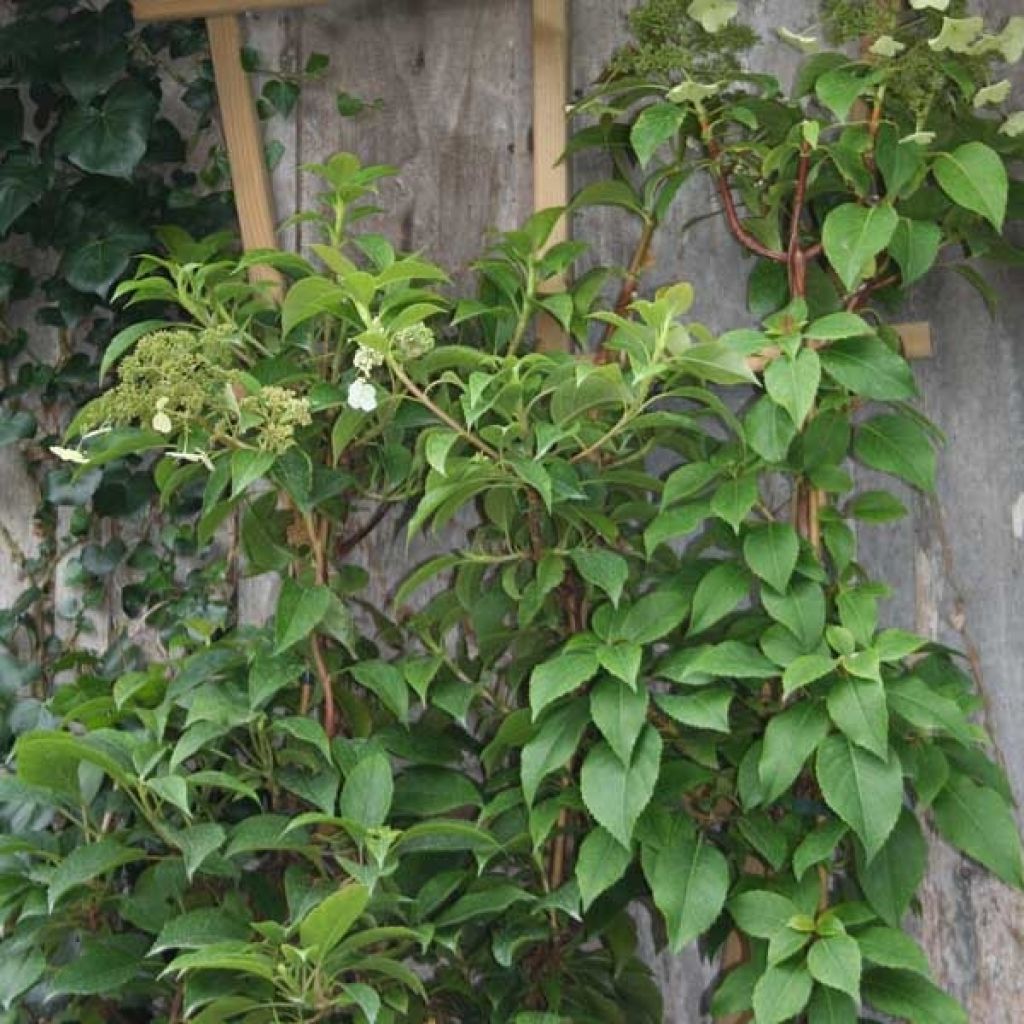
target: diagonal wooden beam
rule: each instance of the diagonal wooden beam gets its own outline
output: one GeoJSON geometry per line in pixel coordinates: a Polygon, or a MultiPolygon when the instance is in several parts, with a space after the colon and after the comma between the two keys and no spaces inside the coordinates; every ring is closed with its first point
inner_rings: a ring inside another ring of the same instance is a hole
{"type": "MultiPolygon", "coordinates": [[[[569,23],[568,0],[533,0],[533,185],[535,210],[568,205],[570,188],[568,162],[559,163],[567,145],[568,127],[566,112],[569,90],[569,23]]],[[[567,347],[567,339],[558,324],[550,317],[540,316],[537,327],[539,348],[550,349],[567,347]]],[[[556,244],[568,238],[568,218],[563,218],[553,232],[548,244],[556,244]]]]}

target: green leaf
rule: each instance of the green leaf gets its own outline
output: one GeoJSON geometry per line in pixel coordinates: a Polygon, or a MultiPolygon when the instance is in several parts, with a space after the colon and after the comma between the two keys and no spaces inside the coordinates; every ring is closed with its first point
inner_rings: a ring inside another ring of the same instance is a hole
{"type": "Polygon", "coordinates": [[[529,687],[530,695],[530,704],[534,720],[538,718],[542,710],[554,701],[571,693],[594,676],[598,670],[598,659],[593,651],[562,652],[554,658],[535,667],[531,675],[529,687]]]}
{"type": "Polygon", "coordinates": [[[674,137],[686,116],[686,110],[672,102],[654,104],[643,109],[634,123],[630,133],[630,140],[641,166],[646,166],[658,148],[674,137]]]}
{"type": "Polygon", "coordinates": [[[284,579],[278,600],[275,621],[275,654],[279,654],[309,636],[324,617],[330,604],[331,592],[327,587],[321,586],[306,587],[292,579],[284,579]]]}
{"type": "MultiPolygon", "coordinates": [[[[189,882],[208,857],[221,848],[228,834],[222,826],[213,822],[203,822],[175,832],[172,836],[173,842],[182,852],[186,875],[189,882]]],[[[255,791],[241,783],[237,783],[258,806],[260,802],[255,791]]],[[[206,783],[205,779],[196,779],[204,773],[195,773],[189,776],[189,781],[197,785],[206,783]]],[[[227,780],[234,781],[233,776],[226,776],[227,780]]],[[[210,775],[219,773],[205,773],[210,775]]]]}
{"type": "Polygon", "coordinates": [[[844,738],[832,735],[823,742],[818,750],[816,773],[826,803],[859,836],[865,847],[870,862],[879,851],[899,819],[903,798],[903,781],[901,764],[895,752],[890,752],[888,760],[883,760],[863,750],[844,738]]]}
{"type": "Polygon", "coordinates": [[[247,923],[220,907],[207,907],[190,911],[171,919],[162,928],[148,954],[152,956],[169,949],[194,949],[221,942],[245,941],[249,936],[250,929],[247,923]]]}
{"type": "Polygon", "coordinates": [[[316,949],[318,962],[322,962],[346,935],[362,914],[369,903],[370,892],[364,885],[349,884],[334,892],[315,907],[300,924],[299,939],[303,949],[316,949]]]}
{"type": "Polygon", "coordinates": [[[439,927],[447,928],[481,917],[492,917],[501,914],[516,903],[523,902],[532,902],[533,897],[521,888],[510,883],[495,883],[467,893],[458,899],[437,918],[436,923],[439,927]]]}
{"type": "Polygon", "coordinates": [[[655,700],[660,709],[675,721],[691,727],[725,733],[730,732],[729,713],[734,696],[731,689],[723,687],[708,687],[689,695],[657,694],[655,700]]]}
{"type": "Polygon", "coordinates": [[[913,375],[907,362],[876,337],[860,337],[835,342],[822,351],[821,358],[824,371],[838,383],[854,394],[881,401],[898,401],[916,397],[917,390],[913,375]]]}
{"type": "Polygon", "coordinates": [[[648,698],[646,690],[635,691],[618,680],[603,677],[592,689],[590,699],[590,712],[593,722],[624,765],[629,765],[637,741],[647,718],[648,698]]]}
{"type": "Polygon", "coordinates": [[[17,441],[31,437],[35,434],[37,427],[36,417],[32,413],[25,411],[13,411],[5,409],[0,411],[0,447],[4,447],[17,441]]]}
{"type": "Polygon", "coordinates": [[[584,803],[595,820],[606,829],[624,846],[629,846],[636,821],[652,798],[660,769],[662,742],[657,730],[647,726],[638,743],[629,767],[625,766],[607,743],[600,743],[593,747],[584,762],[581,774],[581,792],[584,803]]]}
{"type": "Polygon", "coordinates": [[[640,645],[621,642],[620,643],[603,645],[597,649],[597,654],[601,667],[635,690],[643,656],[643,649],[640,645]]]}
{"type": "Polygon", "coordinates": [[[725,641],[718,644],[709,646],[702,651],[689,667],[688,672],[699,675],[739,679],[767,679],[778,675],[778,668],[753,646],[736,641],[725,641]]]}
{"type": "Polygon", "coordinates": [[[969,747],[976,741],[971,724],[964,713],[956,702],[936,692],[917,676],[909,676],[889,683],[887,689],[887,697],[892,711],[916,728],[925,732],[938,732],[948,734],[969,747]]]}
{"type": "Polygon", "coordinates": [[[736,534],[759,498],[759,482],[757,474],[751,473],[727,480],[718,487],[711,501],[711,513],[730,524],[736,534]]]}
{"type": "Polygon", "coordinates": [[[753,995],[753,1003],[757,1024],[780,1024],[797,1016],[807,1004],[813,987],[812,975],[802,966],[782,964],[767,969],[756,984],[753,995]]]}
{"type": "Polygon", "coordinates": [[[613,552],[596,549],[575,549],[571,554],[572,561],[583,579],[607,594],[613,605],[617,607],[629,573],[628,564],[623,557],[613,552]]]}
{"type": "Polygon", "coordinates": [[[888,731],[889,721],[885,689],[880,680],[859,679],[847,676],[840,679],[829,691],[826,702],[830,717],[839,729],[854,743],[884,760],[888,755],[888,731]]]}
{"type": "Polygon", "coordinates": [[[341,315],[350,299],[350,292],[340,285],[324,277],[313,276],[301,279],[291,286],[286,295],[282,305],[281,316],[282,334],[285,338],[297,327],[311,319],[324,314],[341,315]]]}
{"type": "Polygon", "coordinates": [[[847,826],[842,821],[828,821],[811,832],[803,839],[793,852],[792,863],[794,875],[799,882],[810,867],[830,860],[839,842],[848,832],[847,826]]]}
{"type": "Polygon", "coordinates": [[[250,485],[268,473],[276,460],[276,455],[272,452],[268,452],[245,449],[234,451],[231,456],[232,498],[236,497],[246,490],[250,485]]]}
{"type": "Polygon", "coordinates": [[[134,980],[143,968],[145,942],[139,935],[123,935],[90,936],[84,941],[77,957],[58,969],[53,976],[49,989],[52,996],[81,996],[100,995],[109,999],[119,990],[134,980]]]}
{"type": "Polygon", "coordinates": [[[807,966],[813,978],[820,983],[847,994],[856,1002],[860,1003],[860,984],[862,969],[862,960],[860,948],[856,940],[845,934],[837,934],[820,938],[812,945],[807,958],[807,966]]]}
{"type": "Polygon", "coordinates": [[[649,559],[653,556],[660,545],[692,535],[712,513],[708,503],[701,501],[664,510],[654,517],[644,531],[644,547],[649,559]]]}
{"type": "Polygon", "coordinates": [[[90,46],[82,46],[61,57],[60,78],[74,99],[80,104],[87,104],[113,86],[122,76],[126,66],[127,50],[123,41],[117,40],[110,45],[100,49],[90,46]]]}
{"type": "Polygon", "coordinates": [[[787,628],[797,639],[805,650],[811,650],[818,645],[824,632],[825,618],[825,601],[821,585],[808,580],[798,580],[786,594],[779,594],[762,587],[761,599],[766,612],[775,620],[787,628]]]}
{"type": "Polygon", "coordinates": [[[784,593],[787,589],[799,556],[799,539],[793,527],[784,523],[772,523],[749,530],[746,535],[743,546],[744,559],[753,572],[778,592],[784,593]]]}
{"type": "Polygon", "coordinates": [[[829,987],[817,986],[807,1007],[807,1024],[858,1024],[858,1005],[845,994],[829,987]]]}
{"type": "Polygon", "coordinates": [[[692,636],[705,631],[732,612],[749,592],[750,578],[742,567],[732,562],[723,562],[705,574],[698,585],[694,595],[691,619],[688,633],[692,636]]]}
{"type": "Polygon", "coordinates": [[[874,926],[858,933],[856,937],[863,957],[867,961],[877,966],[914,972],[927,977],[932,972],[927,958],[916,942],[902,930],[883,926],[874,926]]]}
{"type": "Polygon", "coordinates": [[[875,335],[875,329],[861,317],[853,313],[847,312],[836,312],[817,319],[804,330],[804,334],[807,338],[824,341],[834,341],[875,335]]]}
{"type": "Polygon", "coordinates": [[[354,664],[350,670],[353,676],[359,684],[377,696],[383,706],[389,710],[401,723],[408,719],[409,699],[408,685],[401,670],[394,665],[380,660],[375,660],[354,664]]]}
{"type": "Polygon", "coordinates": [[[706,462],[686,463],[672,471],[665,480],[661,500],[661,508],[666,508],[701,491],[708,483],[719,475],[719,470],[706,462]]]}
{"type": "Polygon", "coordinates": [[[836,119],[841,122],[846,120],[853,105],[867,86],[867,80],[862,68],[854,64],[828,70],[817,78],[814,88],[818,99],[835,114],[836,119]]]}
{"type": "Polygon", "coordinates": [[[837,664],[836,660],[819,654],[811,654],[798,657],[787,666],[783,675],[783,695],[788,698],[791,694],[811,684],[833,672],[837,664]]]}
{"type": "Polygon", "coordinates": [[[521,781],[527,805],[532,805],[541,782],[547,775],[562,768],[576,752],[584,731],[589,721],[589,709],[586,700],[575,700],[546,715],[537,727],[534,736],[524,745],[521,756],[521,781]]]}
{"type": "Polygon", "coordinates": [[[809,701],[801,701],[792,707],[772,717],[765,731],[764,743],[758,768],[758,774],[765,791],[766,802],[773,802],[790,787],[802,770],[805,763],[823,741],[829,729],[828,717],[820,704],[809,701]]]}
{"type": "Polygon", "coordinates": [[[785,354],[771,361],[765,371],[764,377],[767,393],[774,402],[786,410],[797,427],[801,427],[814,404],[821,378],[821,361],[816,351],[805,347],[794,357],[785,354]]]}
{"type": "Polygon", "coordinates": [[[920,279],[934,266],[943,240],[942,230],[937,224],[901,218],[889,247],[890,254],[901,270],[902,285],[906,287],[920,279]]]}
{"type": "Polygon", "coordinates": [[[969,1024],[969,1018],[961,1006],[927,979],[914,972],[878,969],[868,972],[864,979],[863,994],[866,1001],[876,1010],[908,1021],[912,1024],[969,1024]]]}
{"type": "Polygon", "coordinates": [[[728,906],[729,912],[739,929],[746,934],[755,938],[770,939],[785,927],[792,918],[800,913],[799,907],[789,898],[780,894],[766,890],[748,890],[730,899],[728,906]]]}
{"type": "Polygon", "coordinates": [[[908,513],[904,504],[893,495],[885,491],[865,491],[856,496],[847,506],[846,514],[866,522],[877,523],[893,521],[905,517],[908,513]]]}
{"type": "Polygon", "coordinates": [[[379,827],[385,823],[392,802],[394,786],[390,763],[387,757],[379,753],[373,753],[361,759],[347,775],[341,794],[339,808],[342,817],[356,822],[367,829],[379,827]]]}
{"type": "Polygon", "coordinates": [[[927,844],[915,814],[905,809],[901,814],[894,829],[877,855],[869,861],[862,849],[858,848],[856,854],[857,879],[866,898],[874,911],[892,927],[899,927],[923,878],[927,863],[927,844]]]}
{"type": "Polygon", "coordinates": [[[940,153],[936,159],[933,169],[936,179],[943,190],[957,205],[981,215],[998,231],[1002,231],[1008,206],[1009,184],[1006,168],[1000,155],[982,142],[968,142],[951,153],[940,153]]]}
{"type": "Polygon", "coordinates": [[[621,879],[632,861],[631,851],[622,845],[604,828],[598,827],[588,833],[580,847],[576,863],[576,875],[583,909],[587,910],[598,897],[621,879]]]}
{"type": "Polygon", "coordinates": [[[18,1002],[21,996],[35,986],[47,968],[46,959],[41,950],[32,945],[28,946],[16,939],[9,939],[0,943],[0,1004],[5,1012],[18,1002]]]}
{"type": "Polygon", "coordinates": [[[689,611],[685,598],[680,593],[670,590],[657,590],[642,597],[628,608],[617,637],[638,645],[650,644],[662,639],[678,627],[689,611]]]}
{"type": "Polygon", "coordinates": [[[129,179],[146,151],[150,129],[157,107],[157,101],[153,93],[137,80],[128,77],[113,88],[99,106],[78,105],[64,115],[55,137],[57,150],[77,166],[88,173],[129,179]]]}
{"type": "Polygon", "coordinates": [[[126,270],[132,258],[144,250],[149,242],[149,235],[145,231],[129,228],[114,228],[109,235],[93,239],[66,251],[63,266],[64,273],[68,283],[79,291],[96,294],[102,298],[106,297],[112,285],[126,270]]]}
{"type": "Polygon", "coordinates": [[[939,831],[949,842],[986,867],[1008,884],[1019,888],[1023,887],[1021,840],[1009,804],[1000,794],[990,788],[978,785],[962,775],[954,775],[948,785],[936,798],[933,805],[935,823],[939,831]]]}
{"type": "Polygon", "coordinates": [[[744,423],[744,432],[747,442],[758,455],[770,463],[779,463],[785,460],[791,445],[797,434],[797,429],[790,415],[781,407],[766,396],[758,400],[747,414],[744,423]]]}
{"type": "Polygon", "coordinates": [[[41,167],[34,165],[9,162],[0,169],[0,235],[5,236],[21,215],[43,198],[47,190],[46,180],[41,167]]]}
{"type": "Polygon", "coordinates": [[[178,955],[165,969],[163,974],[180,974],[192,971],[229,971],[253,976],[269,982],[275,980],[274,961],[267,955],[251,944],[232,942],[213,945],[178,955]]]}
{"type": "Polygon", "coordinates": [[[707,932],[722,911],[729,887],[729,867],[724,855],[700,833],[694,835],[689,822],[677,822],[664,843],[658,846],[644,846],[642,864],[656,906],[664,917],[670,946],[673,953],[678,954],[697,937],[707,932]]]}
{"type": "Polygon", "coordinates": [[[59,863],[50,878],[47,893],[48,905],[51,913],[63,895],[75,888],[86,884],[121,867],[145,858],[143,851],[125,846],[117,840],[109,837],[93,843],[77,846],[59,863]]]}
{"type": "Polygon", "coordinates": [[[850,203],[838,207],[829,213],[825,221],[822,238],[826,255],[848,291],[852,291],[875,257],[888,247],[899,222],[899,217],[890,205],[884,204],[872,208],[850,203]]]}
{"type": "Polygon", "coordinates": [[[935,488],[936,457],[929,436],[919,423],[907,416],[899,414],[888,414],[874,417],[861,424],[856,433],[853,448],[855,456],[868,467],[899,477],[919,489],[930,492],[935,488]]]}

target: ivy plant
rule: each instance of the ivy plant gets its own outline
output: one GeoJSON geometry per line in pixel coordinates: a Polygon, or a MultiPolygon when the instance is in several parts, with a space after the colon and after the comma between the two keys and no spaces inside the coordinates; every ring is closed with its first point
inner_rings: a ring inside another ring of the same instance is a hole
{"type": "Polygon", "coordinates": [[[886,588],[857,559],[857,529],[907,514],[894,493],[855,489],[851,460],[923,490],[934,488],[939,432],[914,408],[915,383],[883,307],[942,261],[974,275],[967,257],[1019,258],[1002,231],[1015,212],[1016,117],[987,114],[1000,63],[1019,57],[1020,19],[990,30],[942,2],[828,4],[825,21],[838,44],[872,36],[857,59],[843,51],[809,56],[793,94],[744,65],[751,32],[736,25],[737,3],[654,1],[636,13],[637,46],[619,55],[579,112],[596,116],[572,145],[608,147],[614,176],[574,200],[621,206],[637,215],[642,249],[630,267],[574,275],[584,244],[548,242],[564,210],[543,211],[497,240],[478,262],[478,294],[452,303],[440,268],[362,228],[387,170],[341,154],[308,169],[324,183],[318,207],[301,215],[320,235],[307,254],[232,254],[223,240],[172,232],[117,293],[142,318],[104,346],[102,394],[79,409],[55,451],[72,485],[119,464],[152,478],[158,502],[194,508],[202,547],[236,517],[248,571],[279,576],[276,610],[266,625],[199,629],[184,619],[163,656],[131,665],[84,663],[45,705],[43,728],[21,729],[1,792],[8,804],[0,857],[5,920],[0,995],[10,1019],[295,1022],[655,1022],[663,1019],[658,989],[637,955],[636,903],[649,907],[659,943],[677,952],[696,940],[710,957],[732,944],[745,950],[709,993],[713,1017],[750,1013],[758,1024],[853,1022],[870,1013],[921,1023],[967,1021],[903,926],[926,869],[926,824],[1011,886],[1024,883],[1009,786],[993,757],[975,684],[955,650],[881,623],[886,588]],[[752,322],[719,336],[689,317],[694,291],[683,282],[645,293],[646,253],[680,187],[709,174],[736,242],[752,255],[752,322]],[[359,544],[388,521],[409,539],[430,531],[446,539],[440,553],[412,569],[383,608],[369,603],[359,544]],[[555,318],[579,352],[535,350],[538,317],[555,318]],[[272,263],[288,280],[283,297],[247,279],[254,263],[272,263]]]}

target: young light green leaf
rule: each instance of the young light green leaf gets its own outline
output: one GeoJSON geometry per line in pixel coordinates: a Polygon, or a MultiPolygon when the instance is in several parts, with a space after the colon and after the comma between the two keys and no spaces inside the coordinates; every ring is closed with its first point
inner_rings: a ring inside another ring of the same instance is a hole
{"type": "Polygon", "coordinates": [[[797,427],[802,426],[814,403],[821,380],[821,361],[817,352],[809,348],[804,348],[794,357],[783,355],[769,363],[764,375],[766,390],[771,399],[786,410],[797,427]]]}
{"type": "Polygon", "coordinates": [[[371,894],[364,885],[348,884],[333,893],[311,911],[300,924],[299,939],[303,948],[315,951],[316,959],[321,963],[346,935],[367,907],[371,894]]]}

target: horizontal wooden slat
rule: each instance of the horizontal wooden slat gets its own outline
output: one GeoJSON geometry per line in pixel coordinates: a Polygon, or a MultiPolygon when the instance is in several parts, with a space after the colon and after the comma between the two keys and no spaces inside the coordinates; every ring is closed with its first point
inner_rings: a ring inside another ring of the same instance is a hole
{"type": "Polygon", "coordinates": [[[327,0],[133,0],[132,4],[135,20],[142,22],[179,20],[253,11],[320,6],[325,4],[327,0]]]}

